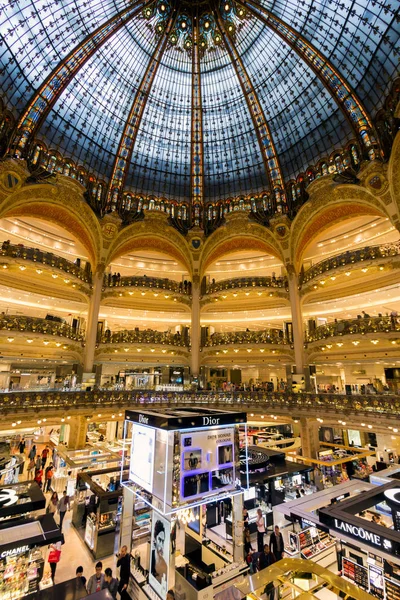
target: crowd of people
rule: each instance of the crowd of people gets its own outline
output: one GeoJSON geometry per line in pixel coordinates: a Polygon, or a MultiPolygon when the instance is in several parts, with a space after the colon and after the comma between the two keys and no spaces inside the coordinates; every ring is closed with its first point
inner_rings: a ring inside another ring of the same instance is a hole
{"type": "Polygon", "coordinates": [[[282,559],[284,551],[284,541],[279,526],[275,526],[273,532],[271,533],[268,541],[266,541],[266,535],[265,518],[260,507],[257,511],[256,523],[257,529],[256,549],[253,545],[250,532],[248,511],[244,507],[243,512],[243,517],[244,529],[243,533],[244,539],[244,549],[245,559],[249,566],[251,574],[260,571],[270,566],[274,563],[282,559]]]}
{"type": "Polygon", "coordinates": [[[192,285],[191,281],[186,280],[178,282],[167,278],[149,277],[145,274],[142,276],[123,276],[118,272],[110,273],[104,276],[104,285],[108,287],[133,287],[137,286],[148,287],[153,287],[159,289],[164,289],[190,295],[192,291],[192,285]]]}

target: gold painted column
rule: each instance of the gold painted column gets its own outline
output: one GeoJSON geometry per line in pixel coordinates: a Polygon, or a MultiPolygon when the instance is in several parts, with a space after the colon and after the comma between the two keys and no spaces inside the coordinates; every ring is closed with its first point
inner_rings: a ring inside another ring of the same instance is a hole
{"type": "Polygon", "coordinates": [[[288,283],[292,317],[292,318],[294,353],[296,370],[297,375],[304,374],[304,330],[300,295],[298,287],[299,285],[299,280],[297,275],[295,272],[293,265],[288,265],[287,268],[288,283]]]}
{"type": "Polygon", "coordinates": [[[85,416],[74,416],[69,421],[69,428],[68,449],[75,450],[84,448],[86,444],[86,438],[88,422],[85,416]]]}
{"type": "Polygon", "coordinates": [[[194,276],[192,286],[192,301],[191,324],[191,372],[192,378],[198,378],[200,369],[200,280],[198,276],[194,276]]]}
{"type": "Polygon", "coordinates": [[[104,269],[102,265],[93,276],[93,292],[90,300],[87,323],[85,348],[84,357],[84,373],[92,373],[96,346],[98,321],[101,299],[103,283],[104,269]]]}
{"type": "Polygon", "coordinates": [[[309,419],[301,416],[300,423],[300,432],[302,448],[302,456],[311,458],[315,459],[318,458],[318,453],[320,448],[319,433],[319,423],[314,419],[309,419]]]}

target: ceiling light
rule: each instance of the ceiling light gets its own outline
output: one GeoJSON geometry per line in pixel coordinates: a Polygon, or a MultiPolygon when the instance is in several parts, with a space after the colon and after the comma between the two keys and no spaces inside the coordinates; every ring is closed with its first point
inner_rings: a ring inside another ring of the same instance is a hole
{"type": "Polygon", "coordinates": [[[26,340],[28,344],[29,343],[32,343],[33,341],[34,340],[30,338],[26,340]]]}
{"type": "Polygon", "coordinates": [[[368,425],[368,428],[371,429],[372,429],[372,425],[368,425]]]}
{"type": "Polygon", "coordinates": [[[141,348],[137,348],[137,352],[141,352],[141,348]]]}
{"type": "Polygon", "coordinates": [[[379,340],[371,340],[371,344],[372,343],[376,345],[378,342],[379,344],[379,340]]]}
{"type": "Polygon", "coordinates": [[[357,346],[359,343],[359,341],[353,341],[353,343],[352,341],[353,345],[357,346]]]}
{"type": "Polygon", "coordinates": [[[13,342],[14,340],[14,338],[12,337],[7,337],[7,341],[9,342],[13,342]]]}
{"type": "Polygon", "coordinates": [[[22,271],[26,270],[26,267],[22,265],[18,267],[20,268],[19,269],[22,271]]]}
{"type": "Polygon", "coordinates": [[[43,344],[47,346],[49,343],[49,341],[45,340],[44,339],[43,344]]]}
{"type": "Polygon", "coordinates": [[[52,274],[52,276],[54,279],[58,278],[58,275],[56,274],[52,274]]]}

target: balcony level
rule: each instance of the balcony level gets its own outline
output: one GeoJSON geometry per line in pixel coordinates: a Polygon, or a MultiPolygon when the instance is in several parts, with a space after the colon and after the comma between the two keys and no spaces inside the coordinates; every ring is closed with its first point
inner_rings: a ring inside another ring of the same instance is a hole
{"type": "Polygon", "coordinates": [[[188,309],[191,304],[191,292],[192,285],[190,281],[185,280],[180,282],[166,278],[149,277],[123,276],[110,273],[104,277],[103,300],[103,305],[113,305],[122,307],[129,306],[133,303],[137,306],[142,306],[149,308],[159,309],[163,307],[177,309],[176,304],[184,304],[188,309]]]}

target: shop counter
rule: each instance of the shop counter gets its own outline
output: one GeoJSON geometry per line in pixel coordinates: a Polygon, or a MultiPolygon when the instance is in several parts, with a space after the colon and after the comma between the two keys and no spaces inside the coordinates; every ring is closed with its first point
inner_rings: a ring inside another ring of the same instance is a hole
{"type": "MultiPolygon", "coordinates": [[[[273,517],[273,512],[268,506],[264,505],[259,507],[250,509],[248,511],[248,515],[249,517],[248,522],[251,535],[257,531],[257,527],[256,523],[257,513],[258,508],[261,508],[264,518],[265,529],[272,528],[274,524],[273,517]]],[[[226,528],[226,533],[232,537],[232,519],[231,515],[225,518],[226,528]]]]}
{"type": "MultiPolygon", "coordinates": [[[[110,468],[92,472],[80,473],[77,478],[77,488],[73,508],[72,523],[81,537],[89,548],[95,559],[103,558],[114,552],[115,538],[119,525],[123,492],[123,488],[119,486],[120,471],[110,468]]],[[[123,471],[123,477],[127,476],[127,472],[123,471]]]]}

